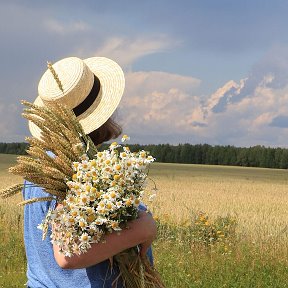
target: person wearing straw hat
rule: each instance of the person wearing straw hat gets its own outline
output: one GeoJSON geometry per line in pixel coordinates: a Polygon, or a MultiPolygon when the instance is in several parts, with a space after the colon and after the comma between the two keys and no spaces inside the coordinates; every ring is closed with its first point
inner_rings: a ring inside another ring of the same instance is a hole
{"type": "MultiPolygon", "coordinates": [[[[50,242],[49,231],[46,239],[42,241],[42,233],[37,227],[47,213],[48,209],[57,205],[54,201],[43,201],[24,206],[24,239],[27,258],[27,286],[33,288],[47,287],[51,288],[78,287],[86,288],[95,287],[111,287],[118,274],[117,267],[112,266],[108,259],[122,251],[137,245],[141,246],[141,256],[148,255],[152,259],[150,246],[156,235],[156,226],[155,222],[149,213],[139,212],[139,218],[130,222],[129,229],[125,229],[118,236],[115,232],[105,237],[105,243],[92,244],[91,248],[86,253],[70,257],[66,257],[59,252],[59,248],[50,242]]],[[[49,69],[41,77],[38,87],[38,96],[34,102],[39,106],[44,106],[52,102],[63,104],[73,110],[83,128],[84,132],[91,137],[96,146],[113,138],[117,138],[121,132],[121,127],[112,120],[111,116],[116,109],[123,95],[125,83],[123,71],[114,61],[104,57],[94,57],[83,60],[76,57],[68,57],[53,64],[53,70],[49,69]]],[[[33,197],[37,198],[48,196],[41,187],[28,186],[23,190],[24,200],[33,197]]],[[[41,130],[29,120],[29,128],[33,137],[40,138],[41,130]]],[[[123,287],[120,280],[117,287],[123,287]]]]}

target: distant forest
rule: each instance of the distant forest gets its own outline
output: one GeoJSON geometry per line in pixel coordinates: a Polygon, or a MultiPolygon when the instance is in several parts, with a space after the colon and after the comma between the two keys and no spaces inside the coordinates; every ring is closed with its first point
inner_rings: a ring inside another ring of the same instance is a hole
{"type": "MultiPolygon", "coordinates": [[[[257,167],[288,169],[288,149],[282,148],[273,148],[261,146],[255,146],[247,148],[243,148],[231,146],[214,146],[206,144],[199,144],[195,145],[189,144],[180,144],[176,146],[168,144],[150,145],[141,145],[129,144],[131,151],[145,150],[149,151],[152,156],[155,157],[157,162],[172,163],[210,164],[213,165],[227,165],[236,166],[257,167]]],[[[26,154],[26,150],[28,147],[28,143],[0,143],[0,153],[21,155],[26,154]]],[[[107,144],[102,146],[100,150],[105,149],[109,146],[107,144]]]]}

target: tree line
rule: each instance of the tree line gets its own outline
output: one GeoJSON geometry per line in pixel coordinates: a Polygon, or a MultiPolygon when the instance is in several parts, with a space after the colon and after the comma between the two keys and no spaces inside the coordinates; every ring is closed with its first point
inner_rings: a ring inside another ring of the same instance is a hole
{"type": "MultiPolygon", "coordinates": [[[[129,144],[131,151],[148,150],[152,156],[155,157],[157,162],[172,163],[202,164],[239,166],[254,167],[279,168],[284,169],[288,169],[288,149],[284,148],[274,148],[262,146],[261,145],[250,147],[221,146],[219,145],[214,146],[207,144],[196,144],[198,145],[186,144],[173,145],[167,144],[149,145],[129,144]]],[[[0,143],[0,153],[21,155],[26,154],[26,150],[28,147],[28,143],[0,143]]],[[[101,150],[108,148],[108,143],[101,146],[101,150]]]]}
{"type": "Polygon", "coordinates": [[[28,143],[22,142],[20,143],[0,143],[0,153],[7,154],[12,154],[23,155],[27,154],[26,151],[26,150],[28,147],[28,143]]]}

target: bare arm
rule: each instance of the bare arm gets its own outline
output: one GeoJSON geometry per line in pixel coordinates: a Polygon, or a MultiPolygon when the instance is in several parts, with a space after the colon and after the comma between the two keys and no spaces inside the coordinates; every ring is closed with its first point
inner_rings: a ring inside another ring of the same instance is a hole
{"type": "Polygon", "coordinates": [[[57,245],[53,245],[55,260],[61,268],[68,269],[74,269],[85,268],[99,263],[121,252],[122,251],[135,246],[141,244],[141,248],[140,255],[144,256],[152,242],[156,237],[156,225],[151,215],[145,212],[139,212],[139,218],[130,222],[129,223],[129,229],[124,229],[118,234],[114,232],[105,236],[105,243],[98,243],[92,244],[90,249],[85,253],[79,255],[75,255],[71,257],[66,257],[59,252],[59,248],[57,245]]]}

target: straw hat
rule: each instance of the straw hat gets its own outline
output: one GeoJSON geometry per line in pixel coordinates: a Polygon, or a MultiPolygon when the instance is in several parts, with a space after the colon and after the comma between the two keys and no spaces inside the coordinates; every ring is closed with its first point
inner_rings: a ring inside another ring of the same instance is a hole
{"type": "MultiPolygon", "coordinates": [[[[54,101],[58,103],[63,104],[72,109],[76,115],[86,134],[88,134],[98,128],[107,121],[116,109],[120,101],[124,91],[125,81],[123,72],[119,65],[110,59],[103,57],[94,57],[83,60],[76,57],[69,57],[59,61],[50,66],[40,79],[38,87],[38,96],[34,103],[39,106],[43,106],[54,101]]],[[[41,130],[33,123],[29,120],[29,127],[31,134],[35,137],[40,138],[41,130]]]]}

